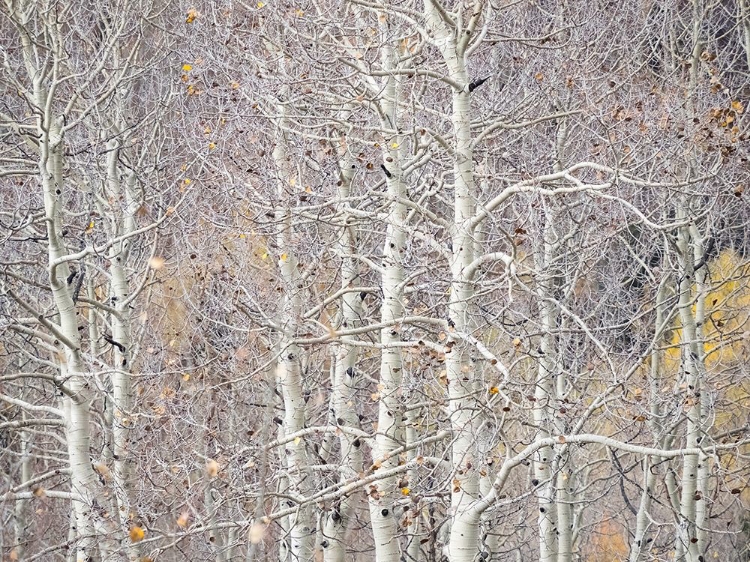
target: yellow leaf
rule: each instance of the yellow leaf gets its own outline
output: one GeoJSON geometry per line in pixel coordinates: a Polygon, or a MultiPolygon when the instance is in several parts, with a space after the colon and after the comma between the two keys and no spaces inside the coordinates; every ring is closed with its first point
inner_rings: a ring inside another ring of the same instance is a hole
{"type": "Polygon", "coordinates": [[[185,64],[182,66],[182,70],[185,72],[189,72],[193,69],[192,65],[188,64],[185,64]]]}
{"type": "Polygon", "coordinates": [[[257,544],[261,542],[266,528],[266,524],[256,522],[250,527],[248,534],[248,538],[251,544],[257,544]]]}
{"type": "Polygon", "coordinates": [[[214,150],[216,148],[216,144],[212,142],[210,142],[208,146],[209,150],[214,150]]]}
{"type": "Polygon", "coordinates": [[[280,259],[282,262],[286,262],[288,259],[288,254],[286,253],[282,253],[280,257],[280,259]]]}
{"type": "Polygon", "coordinates": [[[101,463],[94,464],[94,468],[101,476],[105,481],[110,481],[112,478],[112,474],[109,468],[105,464],[101,463]]]}
{"type": "Polygon", "coordinates": [[[498,388],[494,386],[489,388],[489,393],[493,395],[500,393],[498,388]]]}
{"type": "Polygon", "coordinates": [[[297,182],[296,183],[296,179],[293,178],[289,180],[290,187],[291,186],[295,186],[297,182]]]}
{"type": "Polygon", "coordinates": [[[744,106],[741,101],[737,100],[731,102],[731,106],[737,113],[741,114],[744,110],[744,106]]]}
{"type": "Polygon", "coordinates": [[[190,374],[186,373],[182,375],[182,380],[186,382],[190,380],[190,374]]]}
{"type": "Polygon", "coordinates": [[[237,90],[235,89],[239,89],[240,85],[238,82],[235,81],[231,83],[231,88],[237,90]]]}
{"type": "Polygon", "coordinates": [[[294,444],[297,445],[299,445],[301,441],[301,439],[300,437],[296,437],[294,440],[294,444]]]}
{"type": "Polygon", "coordinates": [[[391,145],[391,148],[394,149],[398,149],[399,147],[399,143],[395,142],[394,141],[391,145]]]}
{"type": "Polygon", "coordinates": [[[191,184],[192,182],[192,180],[188,178],[186,178],[183,180],[183,184],[186,185],[186,186],[191,184]]]}
{"type": "Polygon", "coordinates": [[[267,252],[263,252],[262,256],[261,254],[261,259],[266,260],[268,258],[268,254],[267,252]]]}
{"type": "Polygon", "coordinates": [[[165,264],[165,260],[163,257],[155,256],[149,260],[149,265],[152,269],[157,270],[161,269],[163,268],[165,264]]]}
{"type": "Polygon", "coordinates": [[[407,496],[409,495],[411,491],[410,488],[406,487],[403,487],[401,490],[402,495],[407,496]]]}
{"type": "Polygon", "coordinates": [[[520,346],[522,342],[521,338],[517,337],[515,338],[514,338],[512,342],[514,347],[518,347],[520,346]]]}
{"type": "Polygon", "coordinates": [[[300,9],[296,9],[295,11],[295,15],[299,17],[303,17],[304,16],[304,12],[300,9]]]}
{"type": "Polygon", "coordinates": [[[88,234],[92,232],[94,230],[95,226],[95,222],[92,220],[90,220],[85,230],[85,233],[88,234]]]}
{"type": "Polygon", "coordinates": [[[185,20],[187,24],[191,24],[194,22],[198,15],[198,13],[196,9],[191,7],[188,11],[186,16],[186,20],[185,20]]]}
{"type": "Polygon", "coordinates": [[[176,523],[180,528],[184,528],[187,526],[189,519],[189,514],[186,510],[180,514],[181,515],[177,518],[176,523]]]}
{"type": "Polygon", "coordinates": [[[143,540],[145,536],[145,531],[139,526],[134,526],[130,528],[129,535],[131,542],[135,543],[139,542],[143,540]]]}
{"type": "Polygon", "coordinates": [[[206,464],[206,472],[209,477],[213,478],[217,476],[220,468],[219,464],[215,459],[210,459],[206,464]]]}
{"type": "Polygon", "coordinates": [[[258,9],[262,9],[265,5],[265,4],[266,3],[258,1],[260,2],[257,2],[257,7],[258,9]]]}

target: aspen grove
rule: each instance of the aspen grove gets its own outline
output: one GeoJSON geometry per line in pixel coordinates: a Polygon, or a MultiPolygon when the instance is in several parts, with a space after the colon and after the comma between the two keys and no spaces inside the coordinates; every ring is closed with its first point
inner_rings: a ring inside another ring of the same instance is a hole
{"type": "Polygon", "coordinates": [[[0,28],[0,561],[120,562],[234,561],[323,562],[563,562],[750,561],[750,143],[750,0],[1,0],[0,28]]]}

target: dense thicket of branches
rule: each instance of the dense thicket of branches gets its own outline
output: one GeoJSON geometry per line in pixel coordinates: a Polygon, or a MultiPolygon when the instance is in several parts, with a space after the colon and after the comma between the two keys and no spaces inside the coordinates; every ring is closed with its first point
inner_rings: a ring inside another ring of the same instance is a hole
{"type": "Polygon", "coordinates": [[[473,561],[750,560],[750,453],[748,352],[750,309],[747,106],[750,101],[750,4],[745,0],[589,2],[467,0],[214,2],[5,0],[0,13],[0,400],[0,555],[3,560],[282,560],[473,561]]]}

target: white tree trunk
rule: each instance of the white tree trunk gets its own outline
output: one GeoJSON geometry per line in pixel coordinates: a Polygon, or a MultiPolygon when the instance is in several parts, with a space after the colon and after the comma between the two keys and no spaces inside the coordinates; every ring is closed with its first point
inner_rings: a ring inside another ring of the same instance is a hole
{"type": "MultiPolygon", "coordinates": [[[[357,348],[343,340],[336,346],[334,376],[331,404],[336,425],[359,428],[360,424],[355,402],[355,392],[363,380],[357,369],[357,348]]],[[[346,553],[346,534],[356,506],[356,498],[346,496],[333,505],[326,516],[321,544],[326,562],[344,562],[346,553]]],[[[358,262],[352,257],[357,251],[357,239],[356,226],[345,223],[336,244],[336,249],[342,257],[341,273],[342,289],[355,287],[359,279],[358,262]]],[[[352,474],[361,473],[363,466],[362,440],[342,431],[339,436],[339,444],[341,451],[341,481],[345,480],[352,474]]],[[[340,328],[349,329],[361,326],[363,295],[350,291],[341,297],[340,328]]],[[[339,150],[340,174],[339,200],[345,201],[350,195],[353,170],[344,139],[342,137],[339,150]]]]}
{"type": "MultiPolygon", "coordinates": [[[[113,481],[121,527],[126,529],[135,514],[132,508],[132,496],[134,489],[134,471],[135,457],[131,441],[133,418],[132,406],[134,397],[131,370],[131,296],[126,268],[128,264],[130,240],[126,240],[113,245],[109,253],[111,281],[110,288],[112,306],[116,312],[111,316],[112,338],[118,345],[113,344],[112,405],[112,439],[114,467],[113,481]]],[[[107,185],[110,205],[106,207],[110,238],[114,238],[131,233],[135,230],[135,214],[139,205],[134,195],[135,176],[131,173],[126,175],[119,169],[120,140],[113,140],[108,143],[107,172],[107,185]]],[[[132,561],[139,559],[139,549],[136,544],[130,544],[127,557],[132,561]]]]}
{"type": "MultiPolygon", "coordinates": [[[[474,454],[476,435],[480,422],[477,416],[476,397],[476,366],[463,339],[453,336],[454,331],[464,334],[471,330],[474,288],[469,267],[475,260],[475,237],[479,229],[472,228],[470,222],[475,212],[475,193],[470,82],[466,62],[466,46],[476,19],[463,30],[456,30],[446,20],[446,14],[434,3],[428,0],[424,4],[426,22],[434,35],[434,41],[448,70],[448,76],[455,84],[452,93],[452,120],[454,139],[453,172],[454,186],[451,270],[451,290],[448,307],[449,328],[446,349],[446,366],[451,424],[454,436],[451,453],[454,475],[451,485],[451,509],[453,516],[449,547],[451,562],[473,560],[479,553],[480,518],[469,509],[479,495],[479,461],[474,454]]],[[[474,4],[474,17],[478,18],[483,10],[483,2],[474,4]]]]}
{"type": "MultiPolygon", "coordinates": [[[[11,552],[15,554],[15,559],[21,561],[25,560],[25,550],[26,542],[31,536],[31,529],[32,521],[30,517],[30,500],[24,499],[18,499],[14,507],[13,520],[14,534],[11,552]]],[[[22,485],[30,481],[32,476],[31,441],[31,432],[23,430],[19,432],[20,440],[18,453],[21,467],[19,485],[22,485]]],[[[26,412],[22,411],[22,420],[26,420],[26,412]]]]}
{"type": "MultiPolygon", "coordinates": [[[[407,198],[406,185],[401,166],[401,138],[394,133],[383,150],[383,165],[387,171],[386,178],[387,196],[390,201],[383,252],[381,279],[383,295],[381,310],[381,321],[388,326],[381,330],[380,342],[382,346],[378,392],[378,413],[377,432],[373,449],[373,458],[379,465],[377,470],[387,470],[398,466],[399,456],[391,457],[389,453],[403,444],[403,426],[401,400],[402,364],[402,348],[391,345],[399,343],[401,339],[396,321],[404,316],[404,267],[406,232],[404,223],[408,210],[401,200],[407,198]]],[[[379,480],[369,492],[369,509],[377,562],[398,562],[401,554],[398,539],[398,529],[394,509],[397,496],[395,475],[379,480]]],[[[388,76],[385,81],[380,104],[383,113],[382,126],[384,130],[395,133],[398,126],[398,79],[394,76],[388,76]]],[[[387,21],[382,21],[380,31],[385,43],[381,48],[381,60],[384,70],[395,70],[397,66],[397,55],[389,37],[387,21]]]]}
{"type": "MultiPolygon", "coordinates": [[[[650,511],[657,481],[657,474],[654,470],[657,459],[648,456],[643,459],[642,463],[644,478],[643,489],[636,517],[636,529],[631,543],[629,562],[641,562],[648,559],[649,551],[647,544],[649,530],[651,526],[651,520],[650,511]]],[[[649,379],[650,388],[649,392],[650,412],[649,425],[660,446],[664,447],[664,437],[662,433],[660,398],[663,359],[664,353],[658,344],[651,354],[650,360],[649,379]]],[[[656,316],[654,326],[657,341],[661,341],[663,337],[666,302],[668,291],[667,276],[660,283],[656,296],[656,316]]]]}
{"type": "MultiPolygon", "coordinates": [[[[704,413],[702,409],[705,380],[705,371],[702,328],[705,319],[706,273],[705,265],[696,271],[696,265],[702,263],[704,256],[697,229],[686,226],[679,229],[677,238],[680,266],[679,299],[679,314],[681,322],[682,368],[684,372],[686,425],[685,434],[685,446],[691,448],[698,447],[702,439],[704,413]]],[[[705,521],[705,484],[707,477],[707,459],[702,455],[693,455],[684,458],[682,469],[680,505],[675,559],[696,562],[703,553],[700,549],[705,548],[706,534],[698,528],[705,521]]],[[[677,219],[685,219],[688,215],[688,203],[682,202],[678,208],[677,219]]]]}
{"type": "MultiPolygon", "coordinates": [[[[283,432],[286,436],[304,429],[306,409],[300,361],[301,348],[294,343],[302,310],[302,291],[293,242],[294,234],[291,211],[284,206],[288,187],[293,178],[287,148],[287,138],[282,128],[285,124],[282,117],[279,124],[273,155],[277,170],[277,194],[282,206],[276,213],[276,240],[278,251],[276,257],[284,288],[284,295],[282,303],[281,334],[276,376],[284,402],[283,432]]],[[[308,470],[307,446],[304,440],[298,438],[285,445],[286,463],[289,487],[287,493],[298,498],[307,497],[312,489],[311,475],[308,470]]],[[[301,506],[290,518],[290,560],[311,560],[314,552],[315,527],[311,505],[301,506]]],[[[280,114],[284,113],[283,104],[279,104],[280,114]]]]}
{"type": "MultiPolygon", "coordinates": [[[[60,124],[55,122],[51,115],[41,117],[38,129],[41,138],[39,168],[44,197],[48,241],[49,267],[49,280],[59,320],[59,331],[64,340],[60,345],[59,357],[62,379],[67,380],[71,397],[64,398],[68,402],[66,422],[67,445],[70,463],[72,491],[81,497],[82,501],[74,502],[77,524],[79,558],[86,559],[97,554],[97,549],[104,558],[113,551],[113,540],[123,537],[122,533],[116,533],[111,520],[113,513],[109,500],[100,487],[90,459],[90,402],[91,384],[81,357],[81,347],[76,310],[69,287],[66,281],[70,272],[67,262],[62,260],[68,254],[60,235],[62,230],[60,205],[65,185],[63,177],[63,141],[60,130],[60,124]]],[[[36,102],[43,108],[48,94],[39,84],[36,91],[36,102]]]]}

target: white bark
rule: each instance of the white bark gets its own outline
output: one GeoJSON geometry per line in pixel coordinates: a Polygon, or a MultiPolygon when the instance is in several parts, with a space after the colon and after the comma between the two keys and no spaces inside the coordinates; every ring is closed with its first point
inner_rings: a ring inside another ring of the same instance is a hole
{"type": "MultiPolygon", "coordinates": [[[[705,307],[705,265],[696,271],[696,265],[703,260],[702,246],[695,228],[683,227],[678,230],[677,244],[679,251],[680,272],[679,293],[679,314],[681,322],[682,364],[686,389],[685,411],[686,415],[685,446],[689,448],[698,448],[703,437],[703,417],[702,406],[705,382],[703,339],[701,334],[705,307]]],[[[682,468],[680,507],[676,547],[676,560],[696,562],[703,553],[700,548],[705,548],[705,532],[699,531],[698,520],[702,524],[705,519],[705,489],[699,488],[699,483],[705,488],[707,458],[701,455],[685,457],[682,468]]],[[[687,214],[687,204],[683,203],[678,208],[678,218],[685,218],[687,214]]]]}
{"type": "MultiPolygon", "coordinates": [[[[112,540],[118,536],[110,519],[112,512],[109,500],[100,488],[90,460],[90,399],[91,387],[81,355],[81,347],[75,304],[66,280],[70,272],[66,261],[57,266],[52,265],[66,256],[67,251],[61,238],[61,200],[65,186],[63,175],[63,140],[59,120],[49,113],[39,116],[38,129],[41,140],[40,149],[39,172],[44,193],[49,259],[49,280],[59,320],[59,329],[66,341],[60,344],[61,377],[66,380],[73,397],[65,399],[67,406],[66,428],[68,452],[70,461],[72,491],[82,497],[82,502],[74,502],[74,509],[76,513],[79,557],[86,559],[100,551],[103,558],[113,551],[112,540]]],[[[35,87],[35,96],[38,107],[49,107],[46,103],[49,94],[37,80],[35,87]]]]}
{"type": "MultiPolygon", "coordinates": [[[[378,392],[378,411],[377,432],[373,449],[373,458],[379,465],[376,470],[388,470],[399,465],[399,456],[390,456],[389,452],[399,447],[403,441],[403,429],[401,399],[402,366],[402,348],[391,345],[401,341],[400,331],[395,324],[404,314],[404,267],[406,232],[404,223],[408,209],[401,201],[407,197],[405,180],[401,165],[402,139],[396,134],[387,140],[388,145],[383,149],[383,165],[388,171],[386,177],[387,195],[391,202],[389,206],[383,252],[381,281],[383,294],[381,310],[381,321],[389,326],[381,330],[380,342],[382,346],[378,392]]],[[[395,477],[386,477],[375,484],[369,495],[369,509],[377,562],[398,562],[401,554],[398,539],[398,531],[394,508],[397,497],[395,477]]],[[[389,132],[398,129],[398,79],[395,75],[385,78],[380,105],[383,116],[382,127],[389,132]]],[[[380,32],[384,42],[381,48],[381,63],[385,70],[396,69],[397,55],[388,36],[388,20],[380,22],[380,32]]]]}
{"type": "Polygon", "coordinates": [[[445,351],[451,425],[455,434],[451,454],[454,473],[451,485],[451,507],[453,522],[450,536],[449,551],[452,562],[474,559],[479,550],[479,517],[469,513],[470,506],[479,495],[478,459],[474,455],[476,433],[479,426],[476,404],[476,367],[464,342],[452,335],[453,330],[464,334],[471,329],[474,288],[471,278],[471,267],[476,257],[474,237],[480,230],[472,227],[470,220],[475,214],[475,183],[471,123],[472,119],[470,81],[467,69],[467,44],[485,6],[480,0],[474,3],[472,17],[464,29],[452,26],[449,17],[435,1],[426,0],[424,6],[426,22],[434,37],[436,45],[448,70],[448,76],[453,82],[451,119],[454,137],[453,174],[454,186],[451,270],[451,290],[448,307],[449,332],[445,351]]]}
{"type": "MultiPolygon", "coordinates": [[[[134,397],[131,370],[131,351],[132,347],[130,310],[132,300],[126,268],[128,263],[130,245],[132,241],[128,239],[113,245],[109,253],[111,281],[111,296],[112,306],[116,311],[111,317],[112,338],[118,345],[112,345],[113,360],[112,389],[112,426],[114,470],[113,479],[121,528],[129,527],[133,515],[132,502],[135,456],[131,441],[133,418],[132,406],[134,397]]],[[[114,238],[133,232],[136,228],[135,219],[138,203],[134,196],[134,177],[132,173],[125,175],[119,168],[120,140],[108,142],[107,179],[108,194],[115,203],[110,205],[108,213],[110,236],[114,238]]],[[[130,561],[139,559],[139,549],[136,544],[131,544],[128,549],[130,561]]]]}
{"type": "MultiPolygon", "coordinates": [[[[556,398],[554,381],[556,377],[555,350],[553,331],[556,330],[554,305],[549,301],[551,288],[544,285],[552,283],[552,278],[546,275],[540,284],[539,290],[542,300],[539,305],[539,312],[541,336],[539,366],[534,395],[534,422],[538,430],[537,439],[549,439],[554,415],[553,405],[556,398]]],[[[558,551],[557,536],[557,506],[555,502],[555,493],[557,476],[553,469],[555,452],[551,446],[543,446],[536,452],[533,463],[534,477],[537,487],[540,562],[551,562],[556,560],[558,551]]],[[[537,271],[545,271],[550,264],[552,242],[545,239],[542,243],[542,257],[537,266],[537,271]]]]}
{"type": "MultiPolygon", "coordinates": [[[[297,323],[302,311],[302,292],[296,254],[293,248],[294,234],[291,211],[285,206],[276,211],[276,243],[279,251],[276,257],[284,288],[279,348],[280,356],[277,365],[276,377],[282,394],[285,410],[283,429],[286,436],[304,429],[306,410],[300,361],[301,348],[293,342],[297,332],[297,323]]],[[[312,489],[311,475],[308,470],[307,446],[303,439],[296,439],[285,445],[286,465],[288,472],[289,494],[295,497],[307,497],[312,489]]],[[[314,552],[315,530],[312,507],[308,505],[300,508],[290,519],[290,554],[291,560],[311,560],[314,552]]],[[[278,130],[273,155],[277,170],[277,194],[280,201],[285,201],[287,189],[293,178],[290,165],[290,157],[287,151],[287,138],[282,129],[283,119],[278,130]]],[[[279,107],[283,116],[283,106],[279,107]]]]}
{"type": "MultiPolygon", "coordinates": [[[[657,483],[656,460],[647,455],[642,461],[643,479],[643,488],[636,518],[636,528],[631,544],[629,556],[629,562],[641,562],[647,559],[649,551],[647,543],[652,520],[650,512],[653,498],[656,492],[655,487],[657,483]]],[[[660,385],[663,374],[663,360],[664,352],[657,346],[650,355],[649,382],[649,426],[658,443],[663,447],[665,440],[661,421],[662,415],[660,404],[660,385]]],[[[656,301],[655,334],[659,341],[663,338],[666,302],[668,294],[667,277],[660,282],[656,295],[656,301]]]]}
{"type": "MultiPolygon", "coordinates": [[[[343,340],[336,346],[331,405],[334,421],[338,425],[360,429],[360,425],[355,400],[355,392],[363,379],[357,368],[357,348],[343,340]]],[[[322,544],[325,562],[344,562],[346,553],[346,535],[356,507],[356,499],[348,495],[332,506],[324,521],[322,544]]],[[[356,285],[359,278],[358,262],[352,257],[357,251],[357,227],[346,220],[336,244],[336,249],[342,256],[341,273],[342,290],[356,285]]],[[[342,431],[338,438],[341,454],[342,482],[351,474],[361,473],[363,466],[362,439],[342,431]]],[[[345,329],[361,326],[363,295],[350,291],[341,296],[340,327],[345,329]]],[[[341,184],[338,191],[340,200],[345,200],[350,196],[353,170],[344,137],[339,141],[339,168],[341,184]]]]}
{"type": "MultiPolygon", "coordinates": [[[[30,501],[26,499],[18,499],[14,507],[13,519],[14,537],[11,552],[15,553],[16,559],[21,561],[25,559],[25,549],[27,540],[30,539],[32,530],[32,520],[30,517],[30,501]]],[[[20,439],[19,449],[20,475],[19,487],[24,486],[32,479],[31,436],[30,432],[26,430],[19,431],[20,439]]],[[[27,419],[26,412],[22,411],[22,422],[27,419]]]]}

